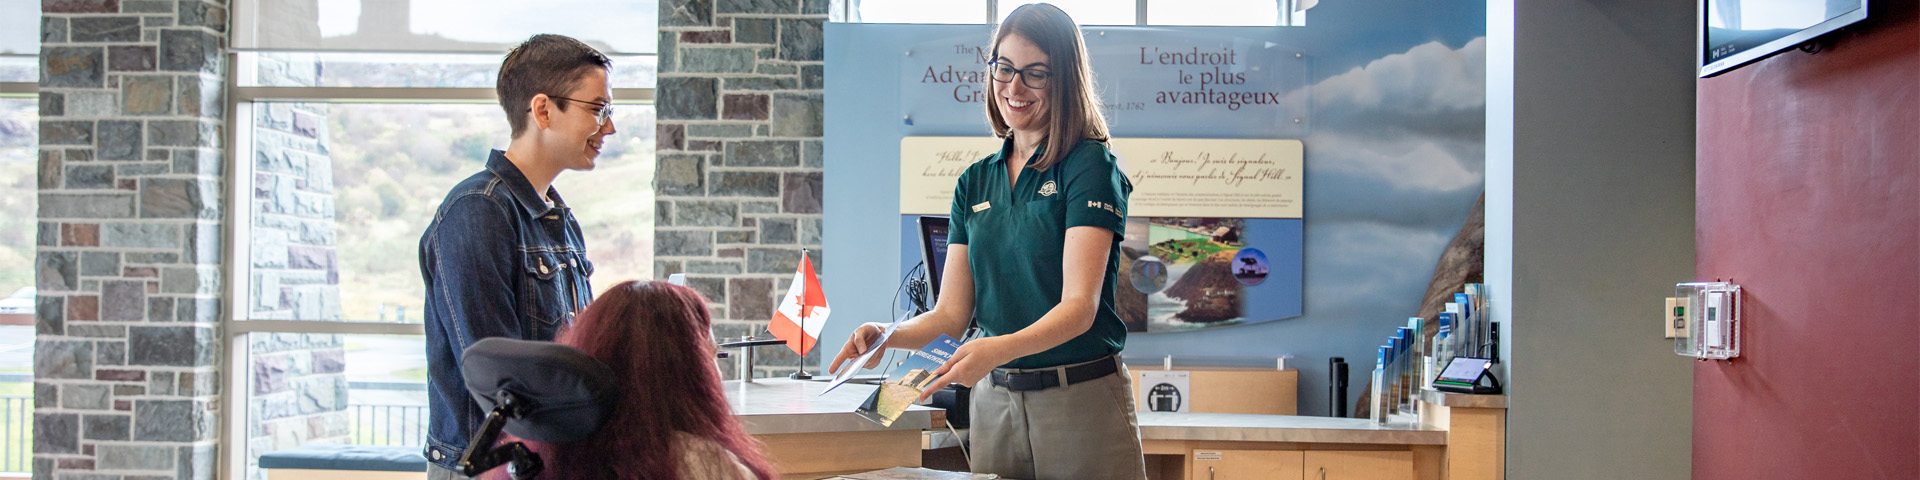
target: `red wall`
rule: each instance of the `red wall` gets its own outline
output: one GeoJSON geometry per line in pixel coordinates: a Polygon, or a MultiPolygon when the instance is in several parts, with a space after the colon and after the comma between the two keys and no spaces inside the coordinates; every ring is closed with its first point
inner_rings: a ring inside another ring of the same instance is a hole
{"type": "Polygon", "coordinates": [[[1920,0],[1872,0],[1869,23],[1835,35],[1825,51],[1814,55],[1792,51],[1698,83],[1697,278],[1731,278],[1744,287],[1744,352],[1732,362],[1697,362],[1694,370],[1693,479],[1920,479],[1920,20],[1920,0]]]}

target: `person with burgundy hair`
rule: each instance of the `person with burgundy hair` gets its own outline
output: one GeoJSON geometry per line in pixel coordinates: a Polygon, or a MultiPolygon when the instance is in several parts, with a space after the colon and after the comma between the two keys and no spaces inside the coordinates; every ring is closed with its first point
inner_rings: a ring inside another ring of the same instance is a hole
{"type": "Polygon", "coordinates": [[[565,444],[525,443],[545,461],[541,479],[762,480],[778,478],[778,473],[735,417],[722,388],[722,378],[714,362],[716,347],[709,330],[711,322],[703,296],[691,289],[662,282],[628,281],[610,288],[590,304],[554,341],[580,350],[610,367],[621,390],[621,400],[605,425],[587,439],[565,444]]]}

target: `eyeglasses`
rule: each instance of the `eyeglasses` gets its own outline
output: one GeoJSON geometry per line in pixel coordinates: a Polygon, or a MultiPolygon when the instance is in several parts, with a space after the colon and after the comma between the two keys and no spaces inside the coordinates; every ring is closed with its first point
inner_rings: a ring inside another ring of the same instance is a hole
{"type": "Polygon", "coordinates": [[[603,126],[609,121],[613,111],[613,106],[609,103],[601,103],[549,95],[550,98],[581,103],[596,107],[598,109],[594,112],[595,118],[596,126],[603,126]]]}
{"type": "Polygon", "coordinates": [[[1003,83],[1011,83],[1017,74],[1020,78],[1022,84],[1029,88],[1038,90],[1047,88],[1051,75],[1049,71],[1038,65],[1024,69],[1015,68],[1001,63],[997,60],[990,63],[990,70],[991,76],[995,81],[1003,83]]]}

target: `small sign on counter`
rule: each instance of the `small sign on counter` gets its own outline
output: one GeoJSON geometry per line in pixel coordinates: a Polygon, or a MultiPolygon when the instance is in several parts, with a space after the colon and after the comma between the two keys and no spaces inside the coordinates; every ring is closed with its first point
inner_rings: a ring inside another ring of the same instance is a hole
{"type": "Polygon", "coordinates": [[[1140,404],[1144,411],[1190,413],[1190,395],[1191,391],[1190,372],[1184,371],[1142,371],[1140,385],[1142,402],[1140,404]]]}

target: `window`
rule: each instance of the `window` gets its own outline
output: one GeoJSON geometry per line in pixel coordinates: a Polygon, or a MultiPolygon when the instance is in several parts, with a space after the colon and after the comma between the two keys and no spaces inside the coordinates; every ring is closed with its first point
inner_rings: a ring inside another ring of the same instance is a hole
{"type": "MultiPolygon", "coordinates": [[[[419,241],[450,187],[482,169],[490,150],[507,148],[508,127],[498,105],[463,103],[332,103],[252,102],[250,223],[248,227],[250,304],[244,320],[276,320],[420,323],[424,294],[417,257],[419,241]]],[[[612,286],[613,280],[651,277],[652,169],[653,115],[651,105],[620,105],[613,119],[618,132],[610,136],[593,172],[564,172],[554,183],[582,223],[598,286],[612,286]]]]}
{"type": "Polygon", "coordinates": [[[655,59],[657,2],[600,3],[569,0],[546,2],[415,0],[408,2],[319,2],[244,0],[234,3],[230,126],[232,228],[227,333],[228,352],[225,403],[242,407],[225,410],[223,478],[260,478],[256,459],[264,453],[316,442],[417,447],[425,445],[427,370],[417,243],[452,185],[483,169],[489,151],[509,144],[508,124],[494,98],[494,82],[503,52],[535,33],[559,33],[580,39],[612,56],[616,133],[608,137],[594,172],[565,172],[554,182],[583,226],[597,288],[652,275],[655,59]],[[406,11],[367,12],[361,9],[397,6],[406,11]]]}
{"type": "Polygon", "coordinates": [[[38,154],[38,106],[37,97],[40,2],[25,0],[0,0],[0,428],[0,476],[14,476],[31,472],[33,445],[32,431],[34,402],[32,351],[35,338],[35,311],[36,307],[34,266],[37,244],[42,242],[37,222],[38,154]]]}
{"type": "Polygon", "coordinates": [[[987,5],[983,2],[929,2],[922,0],[865,0],[851,3],[858,3],[857,19],[864,22],[875,23],[963,24],[975,24],[983,22],[987,17],[987,5]]]}
{"type": "MultiPolygon", "coordinates": [[[[426,364],[422,320],[424,292],[417,260],[418,242],[451,185],[483,169],[489,150],[506,147],[510,132],[497,104],[454,101],[425,103],[420,99],[463,94],[467,87],[403,89],[387,98],[367,98],[353,88],[331,89],[343,99],[266,100],[282,87],[260,87],[235,94],[245,132],[236,136],[235,156],[250,161],[234,170],[244,193],[246,228],[237,230],[236,245],[245,245],[246,257],[235,258],[236,277],[245,279],[229,332],[246,337],[241,385],[246,385],[245,438],[250,471],[260,454],[314,442],[419,446],[424,441],[426,364]]],[[[613,121],[619,131],[610,136],[593,172],[565,172],[555,182],[582,224],[599,289],[626,279],[651,277],[653,138],[653,106],[630,98],[622,100],[613,121]]],[[[340,80],[340,84],[406,83],[419,63],[384,70],[369,63],[356,68],[325,68],[326,73],[358,72],[366,77],[340,80]]],[[[258,54],[260,64],[311,62],[312,55],[258,54]]]]}
{"type": "MultiPolygon", "coordinates": [[[[1317,0],[1053,0],[1048,2],[1063,9],[1080,24],[1088,26],[1116,25],[1269,26],[1304,26],[1307,10],[1316,6],[1317,0]]],[[[1036,2],[1029,0],[981,0],[954,2],[927,2],[912,0],[851,0],[842,3],[844,10],[835,12],[835,19],[853,22],[884,23],[977,24],[990,17],[994,23],[1004,20],[1018,6],[1036,2]]]]}
{"type": "Polygon", "coordinates": [[[33,406],[33,358],[35,334],[34,260],[36,247],[37,138],[38,106],[34,99],[0,97],[0,426],[0,475],[31,472],[33,406]]]}
{"type": "MultiPolygon", "coordinates": [[[[1082,25],[1138,25],[1138,15],[1136,2],[1131,0],[1052,0],[1045,3],[1051,3],[1067,13],[1076,22],[1082,25]]],[[[995,0],[996,4],[997,21],[1002,21],[1016,9],[1022,5],[1039,2],[1028,0],[995,0]]]]}

